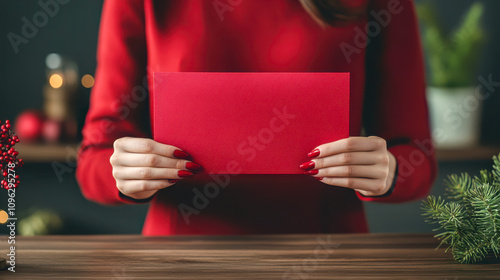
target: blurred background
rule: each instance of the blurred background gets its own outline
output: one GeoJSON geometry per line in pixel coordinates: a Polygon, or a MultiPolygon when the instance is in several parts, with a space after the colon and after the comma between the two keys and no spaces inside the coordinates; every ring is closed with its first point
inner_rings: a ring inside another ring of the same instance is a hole
{"type": "MultiPolygon", "coordinates": [[[[148,205],[118,206],[103,206],[84,200],[75,181],[76,151],[93,81],[99,21],[103,0],[70,1],[66,4],[60,4],[57,12],[48,15],[35,0],[25,1],[1,1],[0,6],[0,33],[4,37],[0,42],[0,68],[1,101],[0,120],[10,119],[16,126],[16,131],[23,140],[16,146],[26,164],[18,171],[22,182],[16,196],[17,216],[20,220],[18,231],[24,235],[50,233],[81,234],[140,233],[148,205]],[[19,37],[24,32],[29,36],[19,37]]],[[[496,14],[500,9],[500,1],[441,0],[437,1],[417,1],[428,70],[428,96],[434,139],[438,147],[439,175],[433,190],[435,195],[443,194],[443,181],[448,174],[466,172],[477,175],[480,169],[491,168],[491,157],[500,152],[500,86],[484,86],[477,92],[478,86],[489,80],[500,81],[500,17],[496,14]],[[450,112],[447,120],[441,112],[450,112]]],[[[371,232],[430,232],[432,227],[424,223],[420,208],[420,201],[402,204],[387,204],[365,203],[371,232]]],[[[5,207],[6,192],[0,191],[0,208],[5,207]]],[[[0,233],[7,233],[7,228],[1,226],[0,233]]]]}

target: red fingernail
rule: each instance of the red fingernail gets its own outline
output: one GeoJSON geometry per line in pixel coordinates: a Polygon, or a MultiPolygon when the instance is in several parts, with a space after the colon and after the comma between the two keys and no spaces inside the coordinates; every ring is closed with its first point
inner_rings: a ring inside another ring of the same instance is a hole
{"type": "Polygon", "coordinates": [[[319,172],[316,168],[315,170],[311,170],[305,171],[303,172],[307,175],[315,175],[319,173],[319,172]]]}
{"type": "Polygon", "coordinates": [[[179,181],[179,179],[168,179],[168,182],[171,183],[175,183],[179,181]]]}
{"type": "Polygon", "coordinates": [[[174,156],[175,157],[179,159],[185,159],[189,158],[189,154],[186,153],[186,152],[179,150],[175,150],[173,154],[174,156]]]}
{"type": "Polygon", "coordinates": [[[320,152],[320,150],[318,149],[314,149],[314,150],[308,153],[308,157],[315,157],[319,156],[320,152]]]}
{"type": "Polygon", "coordinates": [[[202,167],[200,165],[193,162],[187,162],[186,164],[186,168],[193,171],[198,171],[202,169],[202,167]]]}
{"type": "Polygon", "coordinates": [[[193,177],[194,174],[192,172],[183,170],[179,170],[178,172],[178,176],[180,177],[187,178],[193,177]]]}
{"type": "Polygon", "coordinates": [[[323,180],[324,177],[312,177],[315,178],[315,179],[320,181],[323,180]]]}
{"type": "Polygon", "coordinates": [[[299,166],[301,169],[306,170],[311,169],[315,167],[315,163],[314,161],[310,161],[305,163],[304,163],[299,166]]]}

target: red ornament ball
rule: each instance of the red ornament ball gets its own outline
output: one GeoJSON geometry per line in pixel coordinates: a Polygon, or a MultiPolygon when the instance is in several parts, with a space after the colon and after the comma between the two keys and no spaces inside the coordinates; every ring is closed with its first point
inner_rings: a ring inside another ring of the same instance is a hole
{"type": "MultiPolygon", "coordinates": [[[[40,112],[33,110],[28,110],[21,113],[16,120],[15,125],[15,131],[18,136],[22,141],[31,142],[38,141],[41,137],[42,133],[43,125],[45,118],[40,112]]],[[[5,124],[10,125],[11,124],[5,124]]]]}

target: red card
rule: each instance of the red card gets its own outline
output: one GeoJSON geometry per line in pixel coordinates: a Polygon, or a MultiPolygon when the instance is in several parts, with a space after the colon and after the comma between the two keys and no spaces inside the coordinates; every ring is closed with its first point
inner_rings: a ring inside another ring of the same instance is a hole
{"type": "Polygon", "coordinates": [[[154,139],[159,142],[176,146],[190,154],[194,161],[203,166],[205,173],[214,174],[303,174],[298,166],[302,163],[308,161],[307,153],[318,145],[349,137],[349,73],[283,73],[275,72],[253,73],[234,73],[174,72],[172,73],[154,73],[153,106],[154,139]]]}

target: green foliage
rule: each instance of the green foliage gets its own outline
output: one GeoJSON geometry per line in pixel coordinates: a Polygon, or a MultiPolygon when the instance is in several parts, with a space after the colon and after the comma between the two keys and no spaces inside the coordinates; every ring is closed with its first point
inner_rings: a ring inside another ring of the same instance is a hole
{"type": "Polygon", "coordinates": [[[442,241],[437,248],[443,245],[448,245],[446,251],[451,249],[454,259],[462,263],[475,263],[484,260],[488,255],[500,256],[500,156],[493,156],[493,171],[481,170],[480,175],[473,178],[467,173],[449,175],[445,182],[447,199],[433,196],[429,196],[422,203],[423,214],[426,218],[426,222],[439,225],[435,230],[440,232],[434,236],[442,241]]]}
{"type": "Polygon", "coordinates": [[[471,6],[461,24],[455,31],[449,34],[445,34],[434,7],[428,0],[426,3],[417,6],[417,11],[423,25],[423,39],[430,70],[430,85],[438,87],[456,87],[469,86],[474,84],[474,72],[481,52],[481,48],[485,40],[485,35],[480,23],[483,12],[483,5],[477,1],[471,6]]]}

